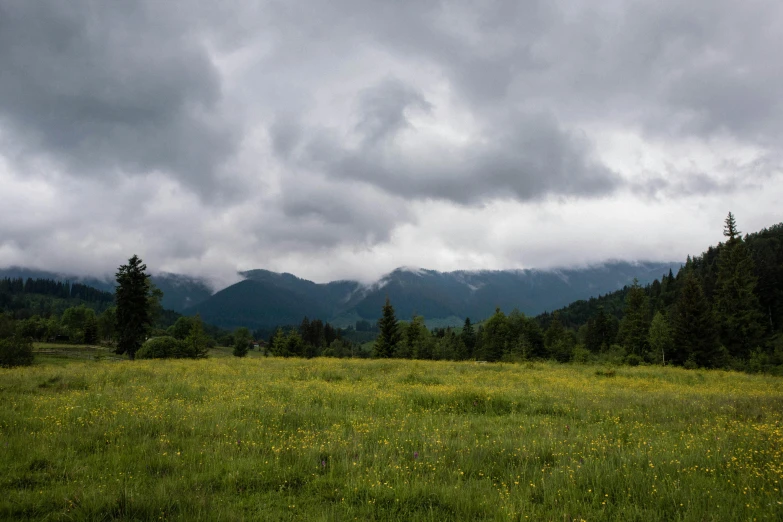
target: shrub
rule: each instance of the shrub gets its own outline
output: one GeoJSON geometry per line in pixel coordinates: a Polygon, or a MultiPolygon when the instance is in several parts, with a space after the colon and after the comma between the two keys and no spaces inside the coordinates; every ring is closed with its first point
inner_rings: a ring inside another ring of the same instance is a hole
{"type": "Polygon", "coordinates": [[[143,359],[178,358],[185,357],[186,347],[182,341],[170,336],[160,336],[151,338],[145,342],[136,354],[136,358],[143,359]]]}
{"type": "Polygon", "coordinates": [[[629,354],[625,359],[626,364],[630,366],[637,366],[643,361],[642,357],[636,354],[629,354]]]}
{"type": "Polygon", "coordinates": [[[16,334],[14,337],[0,340],[0,366],[5,367],[21,366],[26,365],[31,365],[33,361],[32,343],[29,338],[24,338],[16,334]]]}
{"type": "Polygon", "coordinates": [[[609,349],[599,354],[598,358],[598,362],[605,364],[616,365],[622,365],[627,355],[625,348],[621,345],[614,344],[609,347],[609,349]]]}
{"type": "Polygon", "coordinates": [[[586,363],[590,360],[592,355],[590,351],[580,344],[575,347],[572,354],[572,361],[576,363],[586,363]]]}
{"type": "Polygon", "coordinates": [[[749,361],[747,363],[747,371],[751,373],[756,373],[763,372],[768,369],[770,359],[766,352],[759,347],[757,347],[751,354],[749,361]]]}

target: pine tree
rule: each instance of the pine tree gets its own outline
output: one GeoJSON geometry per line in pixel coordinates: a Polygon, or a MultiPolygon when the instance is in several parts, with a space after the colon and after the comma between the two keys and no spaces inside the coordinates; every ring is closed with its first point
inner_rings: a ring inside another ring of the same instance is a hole
{"type": "Polygon", "coordinates": [[[747,247],[736,227],[734,217],[730,211],[725,221],[724,234],[728,239],[721,249],[718,261],[718,272],[714,304],[722,341],[732,356],[743,359],[747,358],[753,349],[759,345],[764,331],[763,321],[758,298],[755,293],[757,281],[753,260],[747,247]]]}
{"type": "Polygon", "coordinates": [[[286,345],[286,336],[281,328],[276,328],[274,333],[270,341],[269,349],[270,355],[286,357],[288,356],[286,345]]]}
{"type": "Polygon", "coordinates": [[[148,328],[152,326],[153,322],[151,307],[151,285],[149,280],[150,276],[145,273],[147,267],[137,255],[129,259],[128,264],[120,266],[116,275],[117,286],[115,292],[118,341],[116,353],[120,354],[127,353],[131,360],[135,358],[135,354],[145,339],[148,328]]]}
{"type": "Polygon", "coordinates": [[[245,357],[248,353],[251,337],[249,329],[245,327],[239,327],[234,332],[234,336],[233,355],[239,357],[245,357]]]}
{"type": "Polygon", "coordinates": [[[559,311],[555,311],[552,315],[552,319],[549,324],[548,328],[544,334],[544,345],[546,349],[547,356],[560,362],[566,362],[571,359],[575,342],[572,334],[566,330],[561,321],[559,311]]]}
{"type": "Polygon", "coordinates": [[[673,362],[680,364],[690,361],[694,364],[701,367],[713,367],[722,365],[721,353],[715,327],[713,312],[704,296],[700,284],[691,270],[685,277],[682,289],[674,310],[671,323],[674,348],[672,355],[673,362]]]}
{"type": "Polygon", "coordinates": [[[98,341],[98,323],[96,319],[94,313],[87,316],[84,327],[84,335],[83,339],[85,344],[96,344],[98,341]]]}
{"type": "Polygon", "coordinates": [[[487,320],[484,326],[482,345],[484,359],[491,362],[499,361],[503,356],[508,344],[509,328],[508,322],[504,313],[497,307],[494,315],[487,320]]]}
{"type": "Polygon", "coordinates": [[[187,357],[198,358],[206,358],[208,355],[208,338],[203,329],[203,324],[200,316],[198,313],[190,322],[190,329],[184,340],[184,343],[187,348],[187,357]]]}
{"type": "Polygon", "coordinates": [[[464,345],[465,349],[465,359],[473,357],[476,344],[476,335],[472,324],[469,317],[465,319],[462,331],[460,337],[464,345]]]}
{"type": "Polygon", "coordinates": [[[597,314],[587,322],[587,330],[585,342],[586,348],[592,352],[596,353],[607,350],[614,340],[611,323],[605,311],[603,306],[600,306],[597,314]]]}
{"type": "Polygon", "coordinates": [[[630,354],[634,354],[642,357],[648,349],[648,339],[649,325],[648,318],[649,308],[647,296],[635,278],[626,298],[626,304],[623,319],[620,326],[619,338],[630,354]]]}
{"type": "Polygon", "coordinates": [[[544,335],[544,342],[547,352],[551,353],[557,343],[565,337],[566,333],[564,328],[560,320],[560,314],[558,310],[553,313],[552,319],[544,335]]]}
{"type": "Polygon", "coordinates": [[[374,351],[375,356],[381,358],[389,358],[394,356],[395,349],[400,340],[400,334],[397,320],[392,306],[387,296],[385,304],[382,308],[382,317],[378,320],[378,325],[380,332],[375,342],[374,351]]]}

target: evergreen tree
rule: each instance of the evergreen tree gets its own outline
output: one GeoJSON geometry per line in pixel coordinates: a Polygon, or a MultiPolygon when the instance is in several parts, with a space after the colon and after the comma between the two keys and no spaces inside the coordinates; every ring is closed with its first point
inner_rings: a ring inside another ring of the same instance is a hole
{"type": "Polygon", "coordinates": [[[465,320],[460,336],[465,348],[464,358],[468,359],[474,356],[476,344],[476,335],[472,324],[468,316],[465,320]]]}
{"type": "Polygon", "coordinates": [[[120,266],[116,275],[117,286],[115,292],[116,313],[118,336],[118,342],[116,353],[121,354],[127,353],[130,359],[134,359],[137,351],[145,339],[148,328],[152,326],[153,320],[151,306],[151,285],[149,280],[150,276],[145,273],[147,267],[137,255],[129,259],[128,264],[120,266]]]}
{"type": "Polygon", "coordinates": [[[400,345],[404,345],[405,349],[405,356],[420,359],[432,359],[434,349],[432,336],[426,327],[422,316],[414,316],[410,323],[401,327],[404,334],[400,345]]]}
{"type": "Polygon", "coordinates": [[[660,362],[665,365],[667,353],[671,358],[671,351],[673,344],[671,330],[665,316],[660,312],[656,312],[651,324],[649,331],[650,360],[653,362],[660,362]]]}
{"type": "Polygon", "coordinates": [[[234,336],[233,355],[239,357],[245,357],[248,353],[251,337],[249,329],[245,327],[239,327],[234,332],[234,336]]]}
{"type": "Polygon", "coordinates": [[[604,306],[599,306],[598,313],[592,318],[587,321],[587,329],[585,343],[586,348],[592,352],[596,353],[607,350],[614,342],[614,333],[612,327],[612,323],[604,310],[604,306]]]}
{"type": "Polygon", "coordinates": [[[718,259],[718,270],[714,304],[722,341],[732,356],[745,360],[760,343],[764,330],[763,321],[758,298],[755,293],[757,281],[753,260],[747,247],[736,227],[734,217],[730,211],[725,221],[724,235],[728,238],[721,250],[718,259]]]}
{"type": "Polygon", "coordinates": [[[626,305],[623,319],[620,325],[619,337],[629,353],[642,356],[646,353],[648,346],[649,325],[648,318],[649,309],[647,296],[635,277],[633,283],[626,298],[626,305]]]}
{"type": "Polygon", "coordinates": [[[206,358],[208,355],[209,337],[204,333],[202,320],[199,314],[189,320],[190,327],[188,333],[184,340],[184,344],[186,348],[188,357],[195,358],[206,358]]]}
{"type": "Polygon", "coordinates": [[[539,325],[535,320],[527,319],[523,326],[523,336],[525,348],[524,356],[530,358],[546,358],[547,354],[544,339],[544,333],[539,325]]]}
{"type": "Polygon", "coordinates": [[[285,342],[285,352],[288,356],[301,357],[305,355],[306,349],[306,345],[300,334],[295,330],[291,330],[286,337],[285,342]]]}
{"type": "Polygon", "coordinates": [[[397,320],[392,306],[387,296],[385,304],[382,309],[382,317],[378,320],[379,334],[375,341],[374,352],[375,356],[381,358],[389,358],[394,356],[396,347],[400,340],[400,334],[397,320]]]}
{"type": "Polygon", "coordinates": [[[560,362],[568,362],[571,358],[574,346],[574,337],[566,331],[561,322],[559,312],[555,312],[550,323],[549,327],[544,335],[546,349],[548,356],[560,362]]]}
{"type": "Polygon", "coordinates": [[[98,323],[94,313],[88,315],[84,325],[84,329],[83,340],[85,344],[94,344],[98,342],[98,323]]]}
{"type": "Polygon", "coordinates": [[[544,335],[544,342],[547,352],[551,352],[554,345],[566,335],[565,330],[560,320],[560,315],[557,310],[553,315],[549,325],[544,335]]]}
{"type": "Polygon", "coordinates": [[[509,328],[507,318],[500,308],[496,308],[495,314],[486,321],[482,332],[483,340],[482,338],[483,358],[487,361],[492,362],[499,361],[503,356],[508,344],[509,328]]]}
{"type": "Polygon", "coordinates": [[[674,363],[681,364],[690,361],[697,366],[706,367],[715,367],[721,364],[721,352],[716,332],[713,311],[704,296],[700,285],[694,274],[689,270],[684,279],[680,295],[675,307],[671,322],[673,342],[675,349],[671,356],[674,363]]]}
{"type": "Polygon", "coordinates": [[[281,356],[285,357],[289,355],[286,350],[286,338],[284,333],[281,328],[276,328],[274,333],[270,341],[269,346],[269,351],[272,355],[277,356],[281,356]]]}

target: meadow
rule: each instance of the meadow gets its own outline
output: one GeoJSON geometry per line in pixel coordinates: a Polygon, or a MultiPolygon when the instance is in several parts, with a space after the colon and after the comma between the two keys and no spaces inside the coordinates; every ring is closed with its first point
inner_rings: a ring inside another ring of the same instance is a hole
{"type": "Polygon", "coordinates": [[[32,367],[0,370],[0,520],[586,520],[783,520],[783,380],[776,377],[655,367],[602,367],[540,363],[492,364],[390,360],[289,359],[220,357],[225,350],[206,360],[115,361],[96,353],[70,359],[39,346],[38,362],[32,367]]]}

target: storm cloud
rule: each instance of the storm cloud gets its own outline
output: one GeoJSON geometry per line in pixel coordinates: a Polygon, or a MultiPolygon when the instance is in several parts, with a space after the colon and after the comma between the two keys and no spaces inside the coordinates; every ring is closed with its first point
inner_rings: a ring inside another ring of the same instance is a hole
{"type": "Polygon", "coordinates": [[[109,271],[135,252],[152,267],[228,281],[238,269],[263,268],[289,271],[321,280],[337,277],[372,278],[401,264],[440,269],[546,266],[595,262],[610,258],[671,260],[696,252],[720,237],[720,216],[733,209],[748,231],[780,221],[779,210],[768,196],[783,189],[780,144],[783,140],[783,63],[776,54],[783,45],[783,5],[772,0],[742,5],[727,0],[602,2],[514,1],[386,2],[339,0],[332,2],[102,2],[90,0],[25,2],[0,1],[0,262],[83,272],[109,271]],[[583,245],[584,223],[591,218],[614,240],[583,245]],[[675,223],[675,230],[661,235],[659,227],[675,223]]]}

